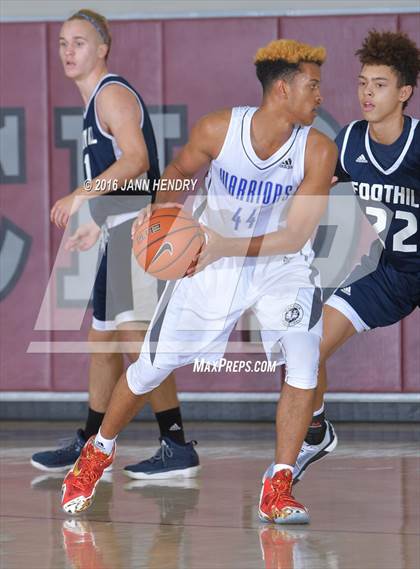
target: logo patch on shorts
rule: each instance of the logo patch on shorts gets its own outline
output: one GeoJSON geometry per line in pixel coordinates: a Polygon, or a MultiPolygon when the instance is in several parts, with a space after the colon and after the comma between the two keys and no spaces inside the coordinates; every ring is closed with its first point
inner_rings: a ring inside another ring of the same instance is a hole
{"type": "Polygon", "coordinates": [[[296,303],[292,304],[286,310],[283,317],[285,323],[289,326],[296,326],[302,321],[304,313],[302,306],[296,303]]]}

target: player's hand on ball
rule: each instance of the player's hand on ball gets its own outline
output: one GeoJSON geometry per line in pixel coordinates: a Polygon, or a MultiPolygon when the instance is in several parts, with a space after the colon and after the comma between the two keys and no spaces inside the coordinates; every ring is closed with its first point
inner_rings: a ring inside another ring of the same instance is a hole
{"type": "Polygon", "coordinates": [[[158,209],[165,208],[176,207],[182,209],[183,205],[178,203],[168,202],[157,204],[150,204],[141,210],[139,211],[138,215],[133,224],[131,230],[131,237],[132,239],[138,227],[142,225],[147,218],[151,216],[152,213],[158,209]]]}
{"type": "Polygon", "coordinates": [[[64,247],[66,251],[85,251],[91,248],[97,241],[100,235],[100,229],[96,223],[92,222],[80,226],[76,231],[67,241],[64,247]]]}
{"type": "Polygon", "coordinates": [[[67,196],[57,201],[52,208],[50,216],[51,222],[55,224],[58,228],[64,228],[67,224],[70,217],[72,215],[78,211],[82,203],[83,198],[79,196],[75,196],[73,192],[67,196]]]}
{"type": "Polygon", "coordinates": [[[201,228],[205,236],[205,243],[199,252],[191,265],[187,271],[186,276],[191,277],[195,274],[201,271],[208,265],[225,256],[226,248],[225,244],[226,239],[216,232],[201,224],[201,228]]]}

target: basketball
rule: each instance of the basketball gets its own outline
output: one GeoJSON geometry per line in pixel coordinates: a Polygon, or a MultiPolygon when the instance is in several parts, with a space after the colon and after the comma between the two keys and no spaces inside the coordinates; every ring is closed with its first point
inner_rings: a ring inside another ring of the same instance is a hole
{"type": "Polygon", "coordinates": [[[174,280],[184,277],[192,262],[204,243],[204,234],[199,225],[187,212],[175,207],[156,209],[152,214],[136,231],[133,238],[133,253],[138,263],[146,272],[162,280],[174,280]]]}

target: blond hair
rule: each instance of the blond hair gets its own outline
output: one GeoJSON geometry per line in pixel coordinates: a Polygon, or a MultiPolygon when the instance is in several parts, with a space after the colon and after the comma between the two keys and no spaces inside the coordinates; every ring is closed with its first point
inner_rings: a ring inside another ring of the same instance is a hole
{"type": "Polygon", "coordinates": [[[86,9],[81,9],[70,17],[67,21],[78,20],[83,20],[89,22],[93,26],[95,30],[101,38],[103,43],[107,45],[108,47],[106,58],[108,57],[111,47],[112,39],[109,24],[106,18],[100,14],[92,10],[86,9]]]}
{"type": "Polygon", "coordinates": [[[279,39],[271,42],[257,51],[254,62],[257,63],[264,61],[276,61],[280,60],[292,64],[298,64],[302,62],[312,62],[322,66],[326,58],[326,49],[321,46],[314,47],[308,44],[302,43],[295,40],[283,39],[279,39]]]}
{"type": "Polygon", "coordinates": [[[264,93],[271,88],[272,83],[279,79],[286,81],[291,81],[296,74],[300,72],[300,63],[314,63],[318,65],[322,65],[326,58],[326,52],[325,48],[320,46],[316,47],[293,40],[281,39],[271,42],[257,51],[254,61],[256,68],[256,73],[258,78],[262,85],[264,93]]]}

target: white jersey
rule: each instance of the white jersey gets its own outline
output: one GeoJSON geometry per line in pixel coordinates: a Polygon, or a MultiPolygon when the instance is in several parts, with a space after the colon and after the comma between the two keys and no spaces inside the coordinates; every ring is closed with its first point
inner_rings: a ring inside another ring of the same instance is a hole
{"type": "MultiPolygon", "coordinates": [[[[260,257],[223,257],[210,264],[192,277],[168,282],[145,338],[140,359],[127,370],[128,384],[134,393],[140,394],[156,387],[170,370],[192,363],[196,357],[211,361],[220,360],[226,350],[230,335],[240,317],[248,310],[256,316],[267,357],[278,362],[287,361],[289,374],[297,381],[309,381],[315,386],[319,354],[318,343],[322,333],[322,301],[316,272],[311,266],[311,249],[309,244],[303,251],[293,255],[280,255],[260,257]],[[316,349],[307,350],[307,340],[294,333],[305,332],[317,335],[316,349]],[[160,375],[150,372],[152,366],[159,370],[160,375]],[[143,368],[144,360],[148,358],[147,369],[143,368]],[[301,358],[303,352],[309,357],[301,358]]],[[[286,143],[267,160],[258,159],[252,147],[250,133],[251,119],[257,108],[233,108],[227,135],[219,155],[211,164],[206,180],[207,201],[199,221],[226,237],[251,237],[277,231],[286,218],[288,206],[304,178],[304,159],[306,142],[310,127],[295,127],[286,143]]],[[[201,207],[202,195],[196,201],[196,213],[201,207]]]]}
{"type": "MultiPolygon", "coordinates": [[[[256,155],[251,142],[251,121],[257,107],[237,107],[232,109],[231,119],[226,137],[219,155],[212,162],[205,181],[207,192],[207,205],[200,218],[200,222],[226,237],[253,237],[277,231],[285,221],[291,198],[296,192],[304,177],[304,163],[306,142],[310,127],[296,126],[287,141],[271,156],[267,160],[263,160],[256,155]]],[[[303,248],[306,255],[312,251],[309,243],[303,248]]]]}

